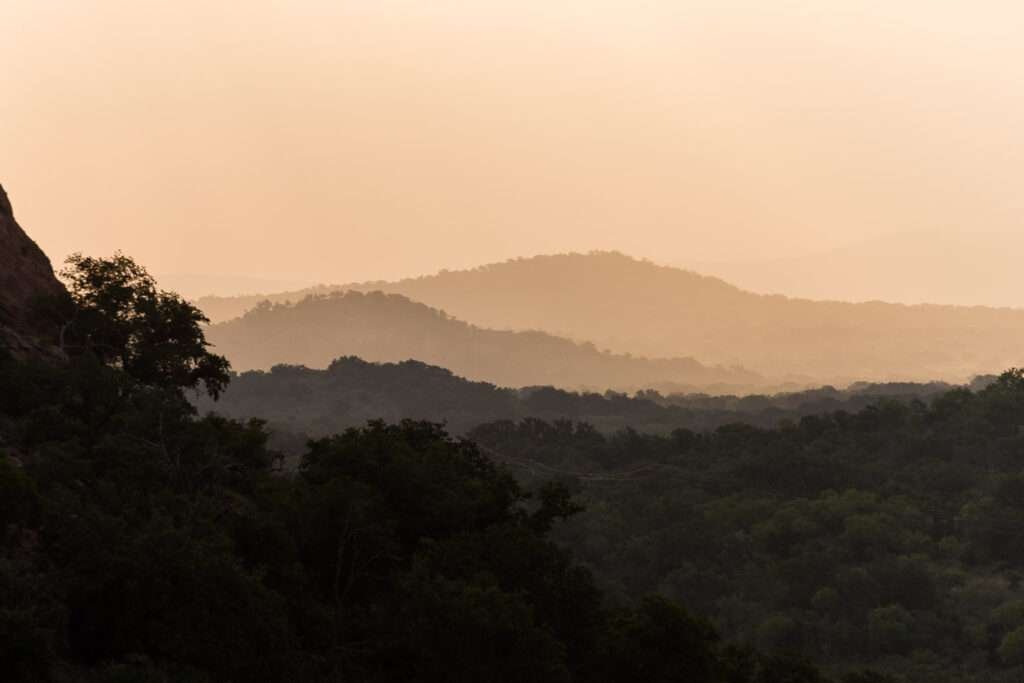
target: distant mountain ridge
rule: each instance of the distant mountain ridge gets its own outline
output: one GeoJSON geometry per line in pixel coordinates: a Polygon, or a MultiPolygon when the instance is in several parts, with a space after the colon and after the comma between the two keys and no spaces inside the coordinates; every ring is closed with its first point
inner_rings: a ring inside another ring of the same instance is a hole
{"type": "Polygon", "coordinates": [[[255,292],[278,292],[311,286],[312,282],[308,280],[263,278],[257,276],[220,273],[165,272],[153,274],[161,288],[173,291],[188,299],[196,299],[210,295],[215,292],[222,296],[248,296],[255,292]]]}
{"type": "MultiPolygon", "coordinates": [[[[271,293],[259,293],[235,296],[203,296],[195,301],[213,322],[222,322],[242,315],[264,301],[275,303],[297,302],[307,297],[342,291],[380,291],[403,294],[415,300],[417,295],[452,298],[448,290],[464,285],[482,284],[490,277],[498,281],[485,283],[489,285],[514,284],[501,282],[503,274],[514,268],[529,268],[534,264],[548,265],[545,282],[532,282],[538,289],[547,286],[552,278],[558,279],[556,269],[561,263],[585,261],[595,263],[619,260],[685,273],[693,283],[700,283],[701,289],[710,290],[742,292],[737,288],[718,278],[703,275],[687,270],[657,266],[649,261],[636,259],[617,252],[594,251],[585,254],[577,253],[546,255],[515,259],[464,270],[442,270],[435,274],[392,281],[378,280],[340,284],[321,284],[300,289],[271,293]]],[[[483,299],[489,292],[463,292],[468,296],[476,295],[475,300],[480,306],[485,306],[483,299]]],[[[503,329],[508,326],[484,323],[474,320],[478,324],[503,329]]],[[[546,291],[539,291],[540,296],[550,294],[546,291]]],[[[501,318],[499,313],[494,319],[501,318]]],[[[427,301],[427,305],[436,306],[427,301]]]]}
{"type": "MultiPolygon", "coordinates": [[[[803,383],[845,383],[856,380],[897,381],[947,380],[957,382],[1024,363],[1024,310],[949,306],[815,301],[749,293],[717,278],[638,260],[613,251],[528,258],[393,282],[374,282],[316,288],[318,292],[335,290],[380,291],[400,294],[481,326],[494,329],[539,330],[581,341],[589,341],[608,349],[654,357],[690,356],[706,363],[743,366],[766,377],[803,383]]],[[[305,294],[301,292],[262,297],[199,300],[200,307],[215,320],[235,316],[264,299],[286,301],[305,294]]]]}
{"type": "Polygon", "coordinates": [[[745,391],[764,384],[760,377],[743,369],[706,366],[691,358],[648,359],[600,351],[591,344],[578,343],[539,331],[498,331],[474,326],[400,295],[371,292],[346,291],[306,298],[295,304],[262,304],[239,318],[209,327],[207,336],[218,352],[227,356],[236,370],[266,369],[279,364],[294,364],[323,369],[340,356],[357,356],[369,361],[392,362],[413,359],[446,368],[462,376],[508,386],[551,385],[562,387],[630,390],[653,387],[745,391]]]}

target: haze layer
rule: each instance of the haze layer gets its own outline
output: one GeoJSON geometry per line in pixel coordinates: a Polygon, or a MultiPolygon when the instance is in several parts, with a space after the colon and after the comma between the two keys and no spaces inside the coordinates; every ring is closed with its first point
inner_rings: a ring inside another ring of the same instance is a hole
{"type": "MultiPolygon", "coordinates": [[[[1024,12],[1017,3],[882,2],[627,1],[340,2],[158,3],[14,0],[0,6],[0,86],[0,150],[6,182],[43,248],[58,261],[71,251],[101,254],[120,248],[159,273],[255,277],[293,282],[343,282],[414,275],[540,253],[613,249],[679,266],[797,257],[898,234],[998,234],[1004,254],[1021,246],[1019,174],[1024,158],[1024,44],[1018,39],[1024,12]]],[[[808,285],[770,276],[747,284],[810,296],[880,294],[843,285],[871,277],[873,253],[860,265],[808,285]]],[[[961,290],[971,304],[1015,303],[967,280],[987,271],[976,263],[948,272],[938,303],[961,290]]],[[[918,265],[911,261],[880,298],[920,300],[918,265]]]]}

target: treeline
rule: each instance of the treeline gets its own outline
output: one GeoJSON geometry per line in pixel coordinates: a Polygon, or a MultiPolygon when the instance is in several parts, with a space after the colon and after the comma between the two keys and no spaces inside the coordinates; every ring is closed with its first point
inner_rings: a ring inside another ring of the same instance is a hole
{"type": "Polygon", "coordinates": [[[643,434],[629,428],[606,436],[585,422],[500,421],[473,429],[468,435],[496,459],[508,463],[524,482],[559,481],[577,493],[585,511],[557,529],[553,537],[595,572],[599,584],[619,604],[632,604],[636,597],[657,590],[708,617],[728,638],[762,648],[799,650],[833,671],[868,665],[910,682],[1019,681],[1024,669],[1024,373],[1013,370],[979,391],[957,387],[926,401],[883,400],[856,412],[839,411],[808,416],[772,429],[737,423],[706,432],[679,429],[668,435],[643,434]]]}
{"type": "MultiPolygon", "coordinates": [[[[680,428],[701,431],[740,421],[763,427],[774,427],[782,421],[839,409],[857,411],[884,397],[909,399],[933,396],[951,388],[945,384],[861,384],[842,391],[831,387],[773,395],[715,396],[704,394],[666,394],[648,389],[634,394],[573,392],[551,387],[503,388],[488,383],[468,381],[443,368],[412,361],[397,363],[372,363],[353,357],[335,359],[324,371],[298,366],[279,365],[266,372],[254,371],[238,374],[218,403],[199,397],[198,407],[236,418],[263,417],[279,432],[321,436],[364,424],[367,419],[403,420],[410,419],[445,422],[450,431],[458,435],[489,421],[535,417],[545,420],[568,419],[587,422],[606,432],[629,426],[640,431],[666,434],[680,428]]],[[[991,379],[980,378],[976,387],[991,379]]]]}

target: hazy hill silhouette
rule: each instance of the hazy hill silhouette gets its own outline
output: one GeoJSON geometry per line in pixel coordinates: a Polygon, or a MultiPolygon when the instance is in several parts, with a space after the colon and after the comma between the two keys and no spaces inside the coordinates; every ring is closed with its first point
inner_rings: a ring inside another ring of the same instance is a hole
{"type": "Polygon", "coordinates": [[[510,386],[545,384],[571,388],[582,387],[629,389],[660,386],[744,390],[762,383],[759,377],[743,370],[707,367],[691,358],[651,359],[606,353],[589,344],[581,344],[541,332],[514,332],[483,329],[450,317],[439,311],[396,294],[350,292],[308,297],[297,304],[265,304],[232,321],[212,326],[207,335],[219,353],[226,354],[236,370],[263,369],[282,363],[324,368],[337,357],[353,355],[372,361],[396,361],[414,359],[447,368],[462,376],[510,386]]]}
{"type": "MultiPolygon", "coordinates": [[[[651,356],[692,356],[711,364],[740,364],[765,376],[803,381],[843,383],[857,379],[890,380],[942,379],[960,381],[1024,362],[1024,310],[947,306],[815,301],[749,293],[718,279],[675,268],[665,267],[612,252],[534,257],[390,283],[377,282],[348,285],[339,289],[378,290],[399,293],[484,327],[504,329],[538,329],[577,340],[588,340],[611,350],[651,356]]],[[[265,297],[202,300],[199,305],[215,319],[237,315],[265,297]]],[[[271,300],[295,299],[298,293],[284,293],[271,300]]]]}

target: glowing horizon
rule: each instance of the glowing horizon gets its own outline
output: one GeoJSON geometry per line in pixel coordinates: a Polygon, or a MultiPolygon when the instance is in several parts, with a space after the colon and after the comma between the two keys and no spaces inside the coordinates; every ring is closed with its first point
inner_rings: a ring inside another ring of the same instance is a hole
{"type": "MultiPolygon", "coordinates": [[[[102,254],[122,249],[157,273],[224,274],[293,282],[342,282],[410,276],[542,253],[611,249],[683,267],[803,257],[912,233],[967,241],[979,233],[1002,235],[1001,252],[1024,246],[1019,169],[1024,166],[1024,46],[1018,38],[1024,7],[1006,2],[967,7],[962,3],[784,2],[767,9],[757,2],[503,2],[361,2],[143,3],[15,0],[0,8],[0,55],[9,66],[0,77],[0,174],[21,223],[58,264],[71,251],[102,254]]],[[[986,269],[973,261],[949,277],[976,277],[986,269]]],[[[893,298],[914,296],[893,279],[893,298]]],[[[907,284],[922,273],[909,263],[907,284]]]]}

